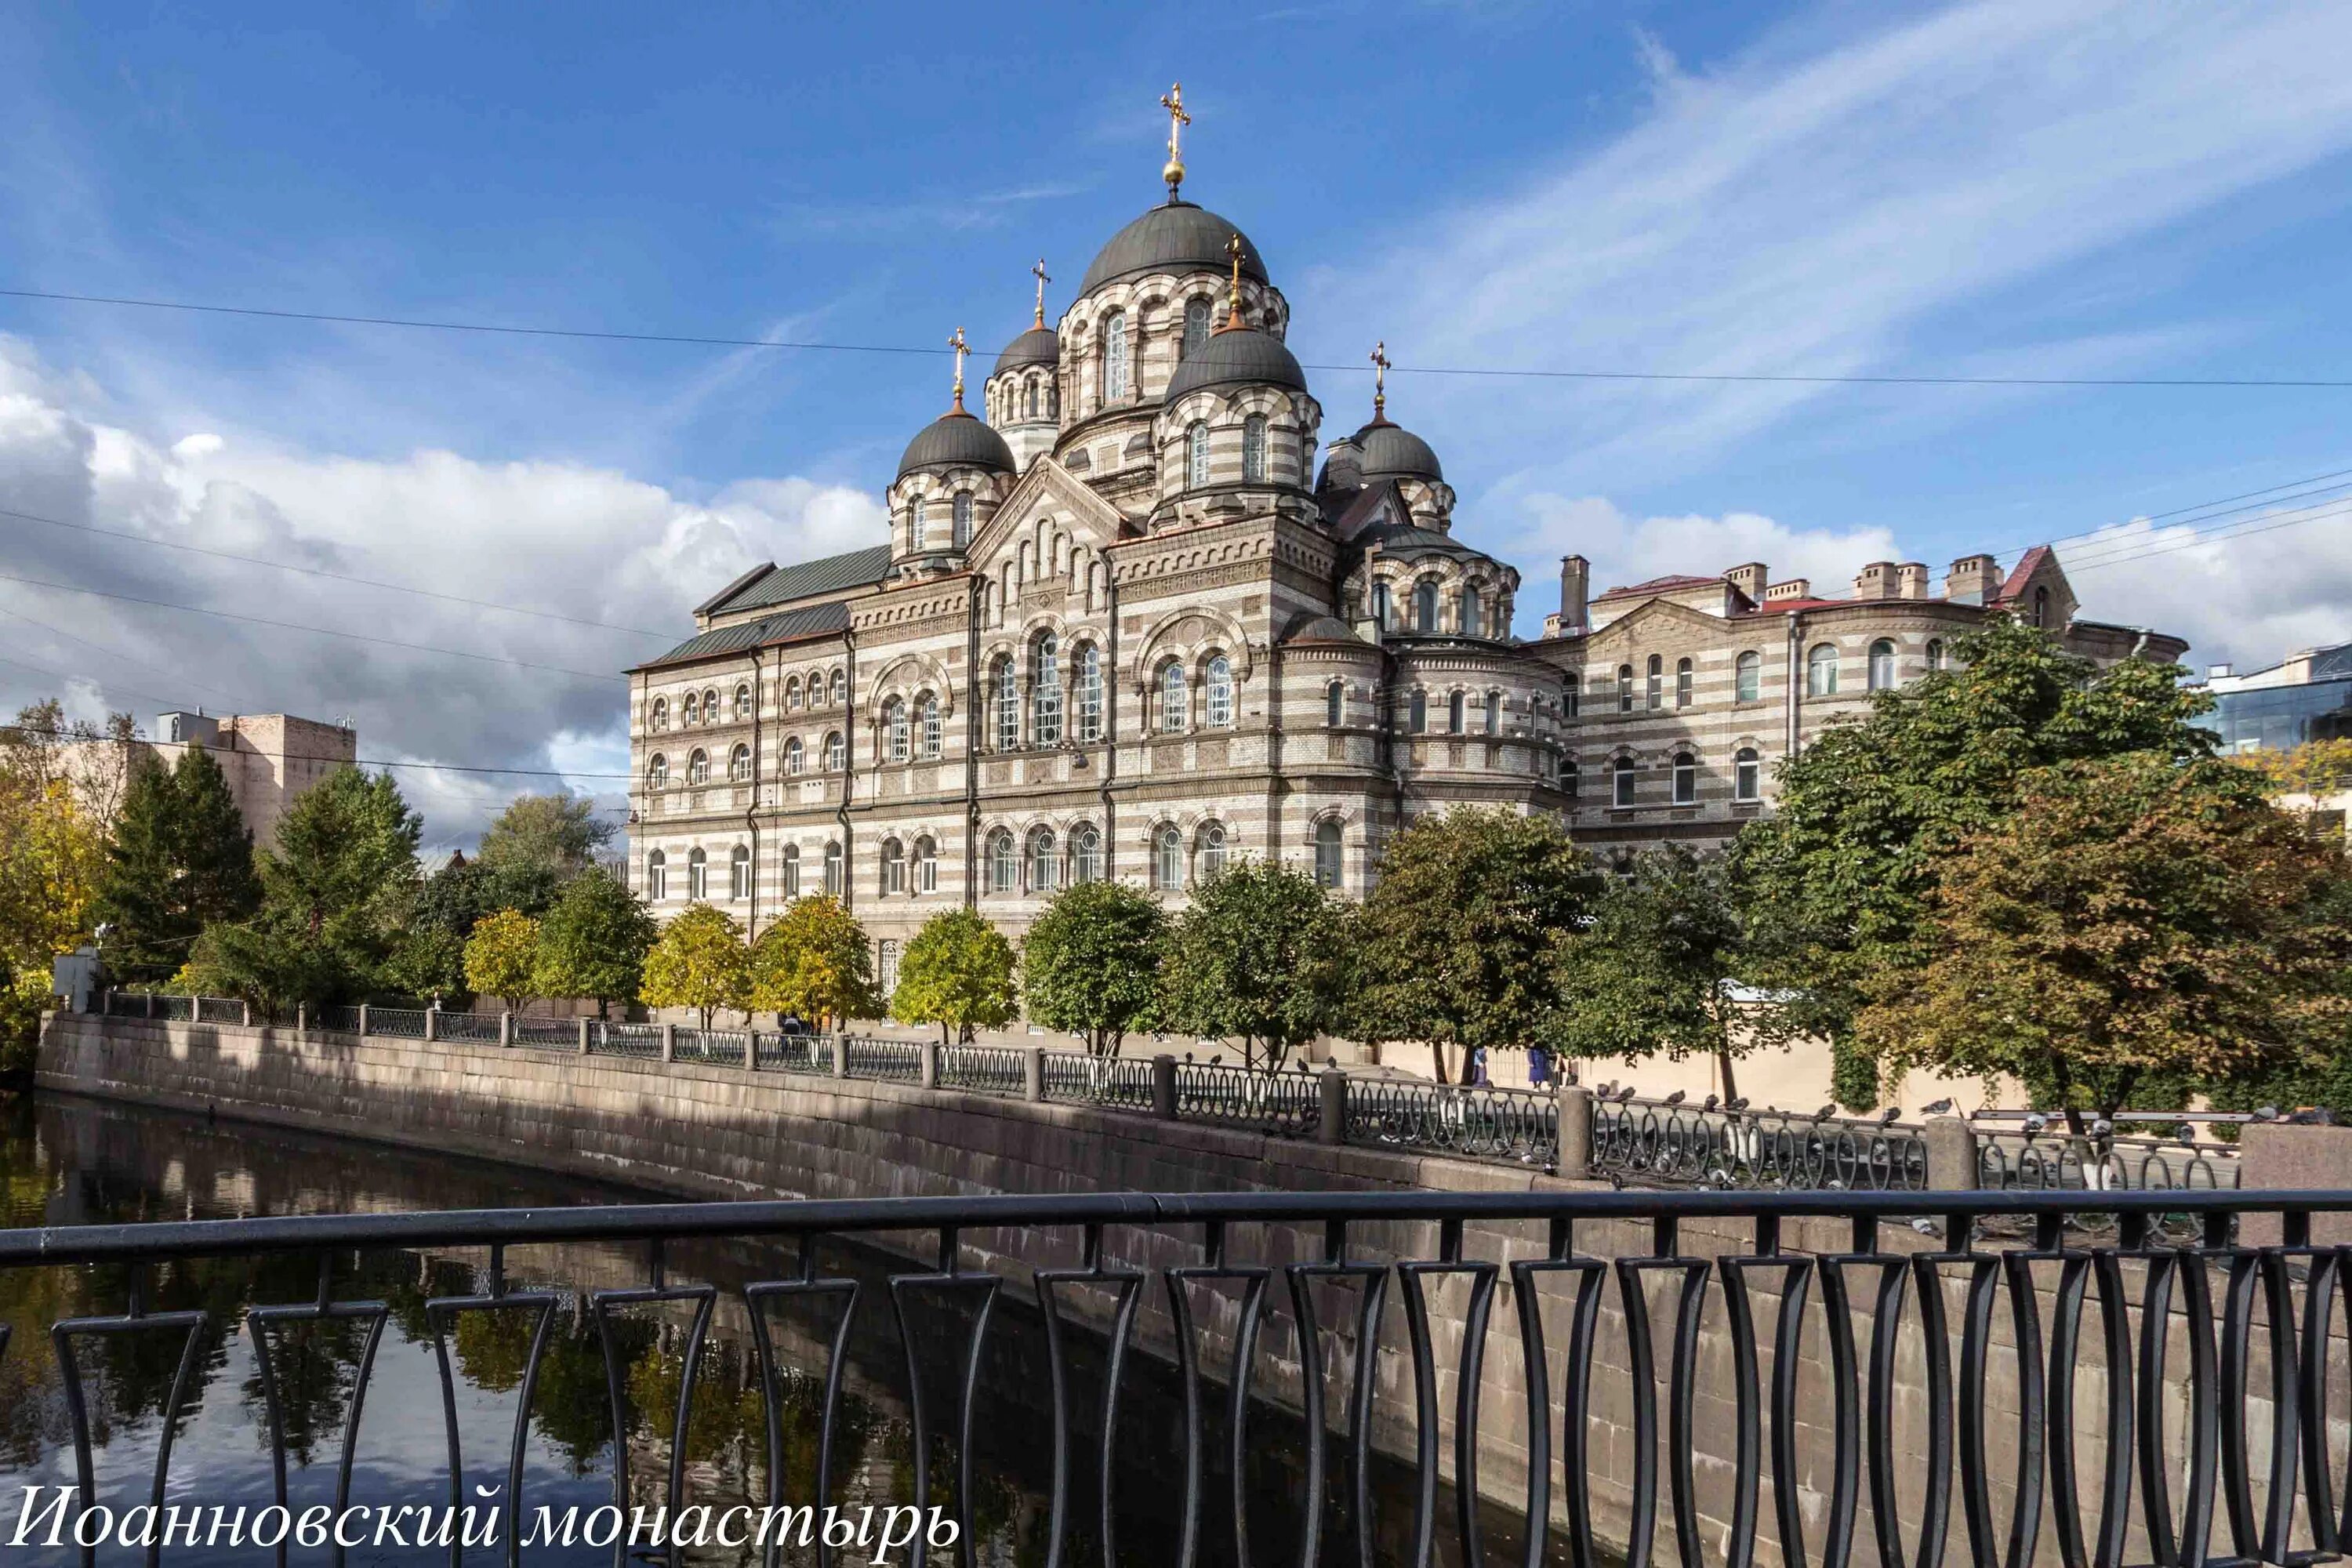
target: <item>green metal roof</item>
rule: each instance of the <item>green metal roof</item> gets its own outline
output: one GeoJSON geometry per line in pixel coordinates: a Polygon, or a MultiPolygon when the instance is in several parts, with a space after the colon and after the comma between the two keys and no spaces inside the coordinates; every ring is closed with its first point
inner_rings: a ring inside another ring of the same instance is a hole
{"type": "Polygon", "coordinates": [[[731,613],[784,604],[822,594],[879,583],[891,561],[891,547],[886,543],[765,572],[722,598],[706,605],[699,613],[709,615],[731,613]]]}
{"type": "Polygon", "coordinates": [[[845,602],[835,602],[703,632],[656,658],[634,668],[632,673],[736,653],[749,649],[835,634],[846,629],[850,622],[848,607],[845,602]]]}

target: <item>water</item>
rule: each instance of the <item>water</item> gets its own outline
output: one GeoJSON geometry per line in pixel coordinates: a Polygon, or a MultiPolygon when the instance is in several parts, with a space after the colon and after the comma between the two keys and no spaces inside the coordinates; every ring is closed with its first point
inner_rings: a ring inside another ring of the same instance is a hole
{"type": "MultiPolygon", "coordinates": [[[[486,1163],[77,1099],[12,1100],[0,1114],[0,1225],[35,1225],[645,1201],[646,1193],[486,1163]]],[[[308,1301],[318,1285],[314,1260],[194,1260],[151,1272],[148,1310],[207,1312],[190,1389],[173,1423],[170,1502],[264,1506],[274,1497],[267,1390],[245,1312],[251,1305],[308,1301]]],[[[334,1259],[335,1298],[384,1301],[389,1312],[362,1395],[351,1496],[354,1503],[444,1504],[450,1487],[442,1389],[425,1300],[481,1289],[484,1253],[390,1251],[334,1259]]],[[[526,1521],[539,1507],[593,1509],[613,1501],[615,1448],[599,1328],[577,1293],[644,1283],[642,1245],[515,1248],[507,1259],[510,1289],[559,1292],[529,1413],[521,1496],[526,1521]]],[[[670,1247],[668,1279],[719,1287],[685,1441],[688,1504],[760,1503],[768,1489],[765,1414],[743,1283],[798,1273],[790,1244],[717,1243],[670,1247]]],[[[1000,1299],[976,1399],[973,1544],[983,1564],[1044,1564],[1052,1478],[1049,1364],[1039,1315],[1000,1299]]],[[[0,1363],[0,1542],[16,1526],[23,1487],[70,1485],[75,1474],[66,1394],[47,1331],[58,1319],[122,1310],[124,1271],[105,1268],[0,1271],[0,1321],[13,1331],[0,1363]]],[[[822,1270],[861,1281],[837,1425],[833,1501],[854,1506],[913,1500],[906,1352],[893,1324],[884,1275],[913,1265],[847,1245],[826,1247],[822,1270]]],[[[93,1426],[97,1497],[118,1508],[145,1502],[184,1335],[160,1329],[79,1341],[76,1353],[93,1426]]],[[[1130,1353],[1114,1483],[1118,1563],[1145,1568],[1175,1562],[1182,1521],[1181,1387],[1171,1368],[1130,1353]]],[[[268,1330],[286,1439],[289,1504],[331,1503],[367,1324],[348,1322],[268,1330]]],[[[609,1325],[631,1412],[623,1445],[633,1503],[665,1501],[670,1429],[695,1310],[689,1301],[615,1310],[609,1325]]],[[[501,1484],[535,1314],[508,1310],[461,1313],[449,1338],[467,1489],[501,1484]]],[[[786,1500],[814,1502],[824,1352],[838,1309],[772,1307],[786,1500]]],[[[1253,1559],[1295,1563],[1304,1471],[1301,1426],[1263,1405],[1253,1409],[1244,1464],[1253,1559]]],[[[1100,1503],[1092,1478],[1103,1357],[1083,1334],[1076,1350],[1069,1564],[1098,1563],[1100,1503]]],[[[1234,1562],[1220,1390],[1208,1386],[1200,1563],[1234,1562]]],[[[1374,1561],[1409,1563],[1413,1484],[1404,1468],[1381,1462],[1374,1478],[1374,1561]]],[[[950,1410],[964,1326],[942,1310],[914,1327],[934,1426],[950,1410]]],[[[1358,1563],[1341,1444],[1335,1441],[1322,1557],[1358,1563]]],[[[352,1564],[447,1562],[447,1552],[383,1543],[352,1549],[352,1564]]],[[[1511,1516],[1483,1510],[1489,1563],[1520,1561],[1511,1516]]],[[[178,1547],[163,1562],[195,1564],[268,1562],[268,1551],[178,1547]]],[[[611,1547],[527,1550],[528,1563],[612,1563],[611,1547]]],[[[940,1442],[930,1467],[935,1504],[952,1496],[956,1455],[940,1442]]],[[[1456,1564],[1451,1494],[1440,1492],[1438,1562],[1456,1564]]],[[[18,1548],[8,1563],[72,1563],[78,1552],[18,1548]]],[[[750,1563],[757,1552],[712,1548],[688,1561],[750,1563]]],[[[109,1548],[99,1562],[140,1562],[143,1552],[109,1548]]],[[[327,1563],[326,1552],[289,1549],[290,1562],[327,1563]]]]}

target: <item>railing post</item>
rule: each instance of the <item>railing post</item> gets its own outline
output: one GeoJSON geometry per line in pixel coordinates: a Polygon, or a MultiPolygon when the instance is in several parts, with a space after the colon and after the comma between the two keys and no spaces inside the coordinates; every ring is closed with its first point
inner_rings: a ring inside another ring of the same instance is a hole
{"type": "Polygon", "coordinates": [[[151,988],[145,994],[144,1006],[146,1018],[152,1019],[155,1015],[155,992],[151,988]]]}
{"type": "Polygon", "coordinates": [[[1561,1175],[1580,1178],[1590,1173],[1592,1126],[1592,1091],[1582,1087],[1566,1087],[1558,1090],[1556,1106],[1558,1146],[1557,1169],[1561,1175]]]}
{"type": "Polygon", "coordinates": [[[1176,1059],[1172,1054],[1159,1054],[1152,1058],[1152,1116],[1164,1121],[1175,1121],[1178,1117],[1176,1059]]]}
{"type": "Polygon", "coordinates": [[[849,1076],[847,1065],[847,1048],[848,1039],[845,1034],[837,1032],[829,1037],[832,1055],[831,1076],[837,1079],[845,1079],[849,1076]]]}
{"type": "Polygon", "coordinates": [[[661,1026],[661,1046],[660,1059],[667,1064],[676,1061],[676,1024],[665,1021],[661,1026]]]}
{"type": "Polygon", "coordinates": [[[422,1037],[425,1041],[429,1043],[436,1040],[438,1037],[436,1033],[438,1008],[428,1007],[423,1011],[423,1028],[422,1037]]]}
{"type": "Polygon", "coordinates": [[[744,1032],[744,1049],[743,1065],[746,1071],[757,1073],[760,1069],[758,1056],[758,1030],[751,1023],[747,1013],[747,1021],[744,1032]]]}
{"type": "Polygon", "coordinates": [[[1927,1119],[1921,1133],[1927,1149],[1928,1191],[1958,1191],[1977,1189],[1980,1181],[1979,1158],[1977,1137],[1970,1124],[1958,1117],[1941,1116],[1927,1119]]]}
{"type": "Polygon", "coordinates": [[[940,1042],[927,1040],[920,1044],[919,1058],[919,1087],[925,1089],[936,1089],[939,1086],[941,1048],[940,1042]]]}
{"type": "Polygon", "coordinates": [[[366,1037],[370,1032],[369,1005],[362,1003],[357,1008],[356,1031],[361,1037],[366,1037]]]}
{"type": "Polygon", "coordinates": [[[1041,1102],[1045,1100],[1044,1047],[1035,1046],[1025,1047],[1023,1059],[1024,1094],[1026,1100],[1033,1102],[1041,1102]]]}
{"type": "Polygon", "coordinates": [[[591,1055],[592,1020],[584,1016],[577,1019],[577,1053],[583,1056],[591,1055]]]}
{"type": "Polygon", "coordinates": [[[1344,1144],[1346,1132],[1346,1101],[1349,1078],[1335,1063],[1328,1063],[1318,1078],[1319,1092],[1318,1141],[1327,1145],[1344,1144]]]}
{"type": "Polygon", "coordinates": [[[295,1029],[299,1035],[307,1035],[310,1029],[308,1005],[307,1002],[297,1001],[295,1029]]]}
{"type": "Polygon", "coordinates": [[[240,998],[240,1022],[242,1026],[251,1026],[253,1022],[251,1005],[249,999],[240,998]]]}

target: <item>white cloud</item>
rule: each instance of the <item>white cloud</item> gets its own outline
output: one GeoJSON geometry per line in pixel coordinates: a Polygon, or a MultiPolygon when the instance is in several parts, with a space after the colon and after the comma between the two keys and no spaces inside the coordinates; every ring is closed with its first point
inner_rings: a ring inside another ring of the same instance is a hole
{"type": "Polygon", "coordinates": [[[2191,667],[2234,661],[2242,669],[2266,667],[2300,649],[2352,640],[2352,533],[2341,501],[2328,508],[2256,515],[2221,536],[2138,520],[2057,550],[2089,617],[2128,620],[2189,639],[2191,667]]]}

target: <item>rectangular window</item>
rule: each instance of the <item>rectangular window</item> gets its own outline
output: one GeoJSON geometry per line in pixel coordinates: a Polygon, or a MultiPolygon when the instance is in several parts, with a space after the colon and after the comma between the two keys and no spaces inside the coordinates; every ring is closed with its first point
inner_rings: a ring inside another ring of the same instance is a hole
{"type": "Polygon", "coordinates": [[[1760,797],[1760,764],[1752,752],[1743,751],[1735,766],[1735,797],[1738,801],[1752,803],[1760,797]]]}
{"type": "Polygon", "coordinates": [[[1614,772],[1614,805],[1618,807],[1630,807],[1634,805],[1635,775],[1632,765],[1621,763],[1614,772]]]}

